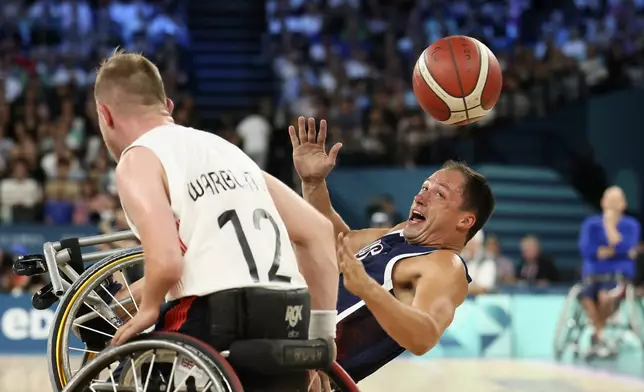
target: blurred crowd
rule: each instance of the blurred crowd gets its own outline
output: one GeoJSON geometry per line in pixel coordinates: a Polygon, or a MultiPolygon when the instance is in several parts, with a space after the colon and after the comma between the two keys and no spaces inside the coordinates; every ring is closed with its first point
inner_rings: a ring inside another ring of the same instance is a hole
{"type": "MultiPolygon", "coordinates": [[[[104,232],[124,225],[114,187],[113,164],[100,136],[92,88],[97,65],[117,47],[146,54],[156,62],[162,72],[168,92],[177,104],[177,122],[190,123],[193,116],[193,100],[186,91],[190,82],[189,65],[182,54],[189,42],[180,1],[100,0],[3,0],[0,4],[0,221],[5,224],[44,223],[48,225],[83,224],[99,224],[104,232]]],[[[0,258],[0,292],[30,290],[39,284],[39,280],[12,276],[8,272],[14,257],[21,254],[22,249],[5,249],[0,258]]]]}
{"type": "Polygon", "coordinates": [[[420,112],[411,89],[412,69],[419,54],[431,43],[444,36],[462,34],[474,37],[485,43],[498,57],[504,73],[503,95],[494,112],[473,127],[490,127],[527,116],[543,115],[556,106],[627,85],[641,84],[644,76],[644,2],[633,0],[492,1],[474,0],[309,0],[269,0],[267,9],[275,69],[281,80],[281,106],[287,113],[329,119],[331,142],[343,141],[343,164],[393,164],[410,166],[437,163],[453,155],[455,139],[468,136],[466,132],[455,133],[455,128],[443,126],[420,112]]]}

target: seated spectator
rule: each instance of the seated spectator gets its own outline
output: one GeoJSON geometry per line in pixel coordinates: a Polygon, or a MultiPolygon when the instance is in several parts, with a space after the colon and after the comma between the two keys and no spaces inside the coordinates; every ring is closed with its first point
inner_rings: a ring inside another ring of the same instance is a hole
{"type": "Polygon", "coordinates": [[[57,163],[56,169],[57,173],[56,177],[47,182],[45,190],[46,199],[44,211],[45,223],[54,225],[71,224],[74,211],[74,205],[78,199],[80,194],[79,184],[69,177],[71,166],[69,161],[61,157],[57,163]]]}
{"type": "Polygon", "coordinates": [[[521,241],[520,247],[521,249],[521,260],[517,276],[517,279],[521,282],[543,286],[558,281],[558,272],[551,257],[542,253],[540,247],[539,239],[533,235],[527,235],[521,241]]]}
{"type": "Polygon", "coordinates": [[[481,230],[468,242],[461,253],[461,257],[465,260],[472,281],[469,286],[469,295],[475,295],[482,294],[491,292],[496,287],[497,275],[497,266],[494,260],[488,257],[484,247],[484,232],[481,230]]]}
{"type": "Polygon", "coordinates": [[[486,257],[495,261],[497,270],[497,283],[502,284],[513,284],[516,280],[516,274],[514,265],[511,260],[502,253],[498,238],[494,235],[490,235],[486,237],[485,247],[486,257]]]}
{"type": "Polygon", "coordinates": [[[640,240],[641,227],[638,221],[631,217],[624,214],[627,205],[625,196],[621,188],[613,186],[605,191],[601,201],[602,214],[589,217],[582,223],[579,239],[579,247],[583,260],[582,276],[584,280],[584,289],[581,294],[583,306],[594,327],[594,331],[592,339],[592,350],[600,356],[609,356],[614,350],[605,339],[602,333],[607,320],[612,314],[623,292],[623,286],[619,276],[629,279],[635,279],[635,260],[637,253],[637,247],[640,240]]]}
{"type": "Polygon", "coordinates": [[[105,211],[115,208],[113,198],[106,194],[99,192],[98,179],[96,178],[90,178],[83,182],[80,192],[80,196],[74,207],[73,223],[78,225],[91,224],[98,224],[101,219],[101,214],[105,211]]]}
{"type": "Polygon", "coordinates": [[[390,195],[382,195],[374,200],[367,208],[367,217],[371,223],[371,227],[392,227],[404,221],[403,217],[396,209],[393,199],[390,195]]]}
{"type": "Polygon", "coordinates": [[[25,160],[17,159],[12,162],[10,177],[0,181],[0,196],[2,220],[4,223],[15,222],[34,221],[37,214],[37,208],[42,198],[42,191],[40,185],[33,179],[28,177],[28,167],[25,160]]]}

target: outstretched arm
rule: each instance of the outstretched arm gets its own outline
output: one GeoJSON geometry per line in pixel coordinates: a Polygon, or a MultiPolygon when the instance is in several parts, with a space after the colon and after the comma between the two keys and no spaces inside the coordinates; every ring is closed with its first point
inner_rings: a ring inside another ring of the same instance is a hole
{"type": "Polygon", "coordinates": [[[342,238],[338,248],[338,257],[340,269],[343,274],[345,287],[363,300],[385,332],[400,345],[415,355],[422,355],[436,345],[442,335],[454,318],[455,310],[467,297],[468,286],[462,262],[453,253],[446,251],[438,251],[428,255],[418,256],[423,272],[414,285],[415,293],[413,302],[409,304],[402,303],[387,290],[367,275],[362,264],[350,252],[342,238]]]}
{"type": "Polygon", "coordinates": [[[351,249],[355,252],[380,237],[395,229],[402,227],[400,224],[392,229],[365,229],[352,231],[342,218],[333,208],[326,182],[326,178],[335,165],[338,153],[342,147],[342,143],[336,143],[327,153],[325,148],[327,133],[327,122],[321,119],[319,132],[316,131],[315,119],[310,117],[307,121],[304,117],[298,117],[297,131],[294,126],[289,126],[289,134],[293,148],[293,159],[295,168],[302,182],[302,190],[303,198],[332,223],[335,235],[342,233],[349,234],[351,249]]]}
{"type": "Polygon", "coordinates": [[[307,126],[307,120],[303,117],[299,117],[297,133],[294,126],[289,126],[289,134],[293,148],[293,159],[296,170],[302,182],[302,191],[304,199],[308,202],[332,222],[336,234],[348,232],[350,229],[337,212],[332,207],[326,182],[326,178],[334,166],[337,156],[342,144],[338,143],[333,146],[327,155],[325,148],[327,129],[326,120],[321,120],[319,135],[316,131],[315,119],[309,117],[307,126]]]}
{"type": "Polygon", "coordinates": [[[293,241],[299,268],[307,283],[311,297],[311,305],[314,310],[335,310],[338,292],[338,271],[335,252],[335,239],[331,223],[293,191],[279,180],[264,172],[264,177],[269,191],[279,213],[286,226],[291,241],[293,241]]]}

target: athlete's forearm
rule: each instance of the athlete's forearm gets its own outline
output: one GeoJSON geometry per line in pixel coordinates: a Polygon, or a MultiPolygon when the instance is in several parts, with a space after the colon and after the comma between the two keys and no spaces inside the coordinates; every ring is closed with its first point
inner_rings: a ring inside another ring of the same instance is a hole
{"type": "Polygon", "coordinates": [[[441,333],[438,326],[426,312],[404,304],[398,300],[384,288],[374,282],[372,286],[362,294],[362,299],[385,332],[401,346],[416,355],[423,355],[438,343],[441,333]]]}
{"type": "Polygon", "coordinates": [[[311,308],[314,310],[335,310],[338,296],[338,286],[339,274],[336,261],[334,241],[324,239],[295,243],[295,252],[301,274],[305,278],[311,298],[311,308]]]}
{"type": "Polygon", "coordinates": [[[143,283],[141,302],[140,307],[151,307],[158,308],[164,303],[165,297],[176,284],[180,281],[182,274],[183,261],[181,259],[173,260],[161,260],[151,257],[146,259],[144,272],[145,278],[145,283],[143,283]]]}
{"type": "Polygon", "coordinates": [[[349,227],[343,220],[337,212],[333,209],[325,180],[312,182],[302,182],[302,188],[303,198],[320,212],[328,219],[332,222],[336,236],[341,233],[345,233],[350,231],[349,227]]]}

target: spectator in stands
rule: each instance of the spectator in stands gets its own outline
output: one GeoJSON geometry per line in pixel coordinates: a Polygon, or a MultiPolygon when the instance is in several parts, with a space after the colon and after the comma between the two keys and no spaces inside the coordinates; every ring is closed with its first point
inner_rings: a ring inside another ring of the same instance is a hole
{"type": "Polygon", "coordinates": [[[489,258],[484,247],[484,232],[481,230],[467,243],[461,254],[467,265],[468,271],[472,281],[469,286],[469,295],[475,295],[488,293],[495,289],[497,280],[497,265],[494,259],[489,258]]]}
{"type": "Polygon", "coordinates": [[[80,192],[80,196],[74,207],[73,223],[78,225],[91,224],[98,224],[101,219],[101,215],[106,211],[114,209],[114,199],[107,194],[99,191],[98,178],[94,177],[90,177],[83,182],[80,192]]]}
{"type": "Polygon", "coordinates": [[[637,256],[637,247],[640,241],[641,227],[637,220],[624,214],[627,205],[625,196],[621,188],[614,186],[605,191],[601,202],[602,214],[589,217],[582,223],[579,239],[579,247],[583,260],[582,276],[584,280],[584,289],[582,293],[582,303],[595,329],[592,340],[593,348],[598,355],[605,356],[610,355],[612,350],[604,339],[602,332],[606,322],[612,314],[623,291],[622,283],[620,277],[632,280],[635,276],[635,264],[634,260],[637,256]]]}
{"type": "Polygon", "coordinates": [[[516,280],[516,274],[514,265],[511,260],[502,253],[498,238],[494,235],[488,235],[486,239],[485,245],[486,257],[495,261],[497,273],[497,282],[500,284],[513,284],[516,280]]]}
{"type": "Polygon", "coordinates": [[[12,162],[11,169],[11,176],[0,181],[0,200],[2,207],[2,221],[6,223],[15,222],[34,221],[37,215],[37,208],[42,199],[42,191],[40,185],[33,179],[28,177],[29,173],[26,161],[21,159],[17,159],[12,162]]]}
{"type": "Polygon", "coordinates": [[[391,195],[386,194],[380,196],[373,200],[367,208],[367,217],[371,223],[371,227],[392,227],[404,221],[403,217],[397,210],[391,195]]]}
{"type": "Polygon", "coordinates": [[[71,224],[73,216],[75,203],[77,202],[80,195],[80,188],[78,182],[71,179],[70,174],[71,164],[66,158],[59,158],[56,168],[56,177],[48,181],[45,188],[45,193],[46,201],[44,207],[44,217],[45,223],[53,225],[60,225],[71,224]]]}
{"type": "Polygon", "coordinates": [[[533,235],[528,235],[523,237],[520,244],[521,256],[521,260],[518,272],[517,278],[520,282],[542,286],[558,281],[558,272],[553,261],[549,256],[542,253],[540,246],[539,239],[533,235]]]}
{"type": "Polygon", "coordinates": [[[261,169],[265,170],[267,165],[269,150],[271,134],[273,130],[270,121],[272,114],[272,106],[270,98],[264,98],[261,103],[259,112],[245,117],[241,121],[237,126],[236,130],[239,136],[243,141],[243,151],[256,162],[261,169]]]}

